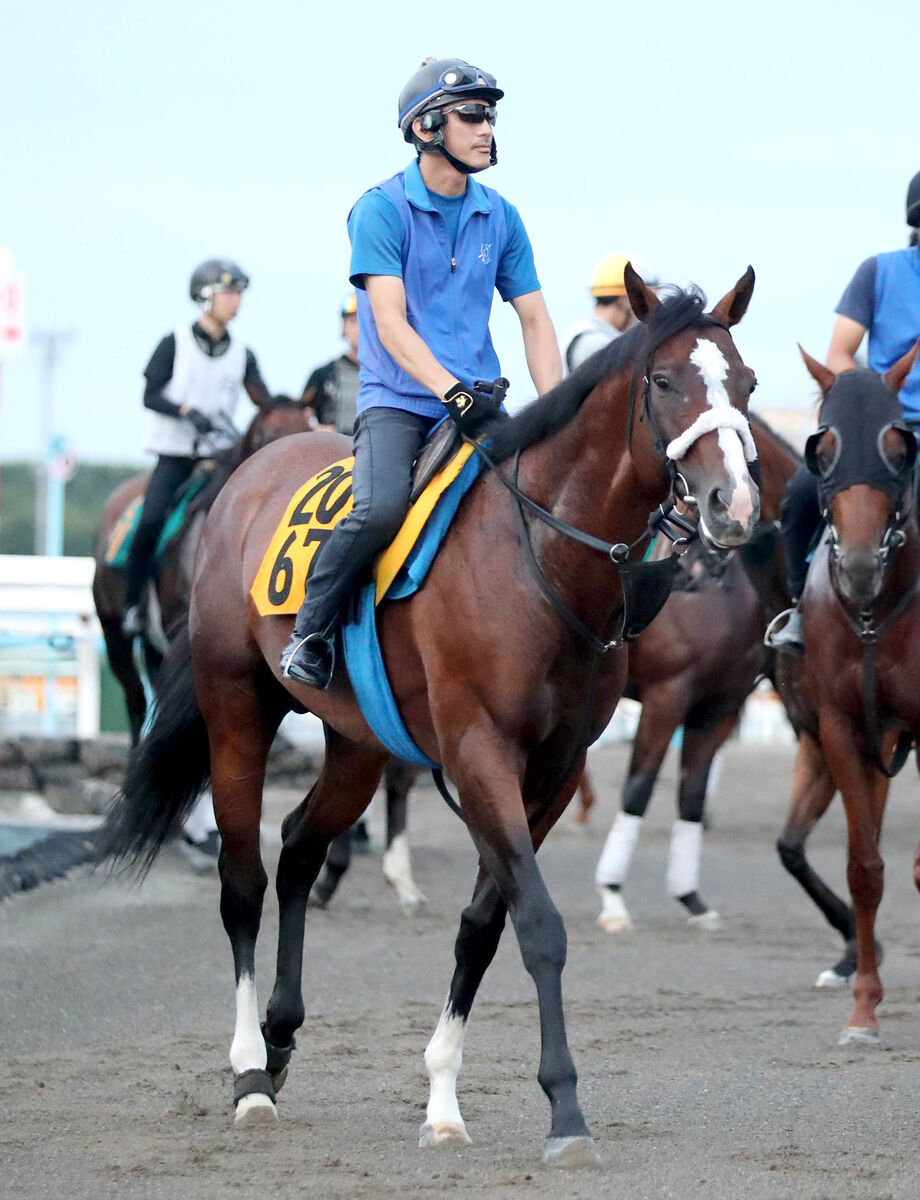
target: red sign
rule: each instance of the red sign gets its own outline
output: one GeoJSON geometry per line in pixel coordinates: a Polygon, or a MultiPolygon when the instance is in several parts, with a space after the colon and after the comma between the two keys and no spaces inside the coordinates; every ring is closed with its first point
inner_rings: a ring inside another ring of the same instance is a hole
{"type": "Polygon", "coordinates": [[[4,255],[0,251],[0,357],[20,351],[25,343],[25,331],[23,319],[23,300],[21,279],[12,267],[12,262],[8,254],[4,255]]]}

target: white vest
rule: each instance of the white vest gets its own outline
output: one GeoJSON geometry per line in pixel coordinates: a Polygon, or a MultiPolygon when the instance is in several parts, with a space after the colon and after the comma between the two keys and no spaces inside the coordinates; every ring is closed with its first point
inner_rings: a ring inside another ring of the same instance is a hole
{"type": "MultiPolygon", "coordinates": [[[[175,355],[172,377],[163,390],[164,397],[180,405],[185,404],[211,417],[220,414],[232,422],[241,393],[246,367],[246,347],[233,339],[224,353],[217,357],[210,357],[198,346],[190,325],[175,329],[175,355]]],[[[159,455],[190,457],[204,457],[229,442],[228,436],[216,433],[201,439],[189,419],[153,412],[151,419],[146,449],[159,455]]]]}
{"type": "Polygon", "coordinates": [[[588,357],[620,336],[619,332],[607,323],[590,317],[581,321],[569,330],[563,342],[562,356],[566,376],[577,369],[588,357]]]}

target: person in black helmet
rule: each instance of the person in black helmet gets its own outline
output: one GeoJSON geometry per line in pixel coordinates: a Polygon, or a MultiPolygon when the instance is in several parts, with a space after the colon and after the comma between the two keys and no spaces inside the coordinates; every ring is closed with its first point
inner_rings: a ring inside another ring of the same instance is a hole
{"type": "Polygon", "coordinates": [[[350,278],[357,291],[361,367],[354,440],[353,509],[318,551],[305,598],[281,661],[282,674],[322,689],[332,677],[334,630],[341,610],[357,581],[398,530],[408,508],[412,464],[432,426],[447,414],[467,435],[474,436],[501,414],[492,397],[505,387],[488,329],[494,291],[513,305],[520,320],[529,372],[539,394],[561,380],[562,366],[555,335],[537,278],[530,243],[516,208],[472,177],[496,162],[496,104],[504,94],[491,74],[460,59],[426,60],[405,86],[399,98],[399,128],[418,156],[408,168],[360,196],[347,220],[352,249],[350,278]]]}
{"type": "Polygon", "coordinates": [[[227,326],[237,313],[249,279],[236,263],[222,258],[203,261],[193,272],[189,286],[191,299],[201,307],[201,317],[191,326],[182,326],[161,340],[144,371],[146,382],[143,403],[152,413],[146,449],[158,455],[145,495],[144,504],[127,562],[127,589],[123,633],[131,638],[140,635],[145,627],[144,595],[151,557],[175,495],[191,474],[196,462],[227,442],[226,433],[221,441],[220,424],[231,420],[243,387],[257,406],[270,399],[253,353],[230,337],[227,326]]]}
{"type": "Polygon", "coordinates": [[[348,435],[352,435],[357,414],[357,396],[359,384],[359,362],[358,357],[359,335],[356,297],[352,292],[345,300],[340,309],[342,337],[346,344],[346,350],[336,358],[318,367],[311,373],[304,386],[301,403],[313,410],[318,430],[336,431],[348,435]]]}
{"type": "MultiPolygon", "coordinates": [[[[920,171],[909,183],[906,201],[906,221],[911,230],[909,247],[872,256],[860,265],[836,307],[837,316],[827,357],[827,367],[837,374],[857,368],[855,355],[868,332],[868,365],[883,374],[909,350],[920,335],[920,171]]],[[[794,605],[776,618],[776,630],[768,632],[769,644],[786,652],[799,653],[804,649],[801,618],[798,605],[807,573],[807,553],[821,520],[815,477],[803,465],[789,481],[781,508],[781,524],[787,562],[787,586],[794,605]]],[[[920,430],[920,362],[907,377],[898,395],[905,419],[915,430],[920,430]]]]}

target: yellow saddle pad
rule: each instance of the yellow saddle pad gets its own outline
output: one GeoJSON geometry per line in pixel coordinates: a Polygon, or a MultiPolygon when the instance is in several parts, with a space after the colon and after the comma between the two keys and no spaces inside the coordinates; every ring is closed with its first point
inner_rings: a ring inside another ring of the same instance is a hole
{"type": "MultiPolygon", "coordinates": [[[[250,592],[260,616],[296,614],[303,600],[317,551],[335,527],[352,509],[352,480],[353,456],[329,466],[302,485],[292,497],[264,555],[250,592]]],[[[397,535],[375,564],[376,604],[382,600],[413,547],[441,495],[459,474],[473,450],[467,443],[431,481],[410,509],[397,535]]]]}

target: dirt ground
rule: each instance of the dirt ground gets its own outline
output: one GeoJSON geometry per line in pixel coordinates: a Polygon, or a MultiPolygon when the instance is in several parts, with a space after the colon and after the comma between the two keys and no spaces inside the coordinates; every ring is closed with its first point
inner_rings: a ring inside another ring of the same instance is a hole
{"type": "MultiPolygon", "coordinates": [[[[23,1199],[321,1197],[545,1197],[846,1198],[916,1197],[920,1107],[920,901],[911,884],[911,856],[920,831],[913,764],[896,780],[886,826],[887,889],[879,923],[886,950],[880,1050],[838,1049],[837,1032],[849,1013],[849,995],[814,989],[816,973],[839,957],[839,941],[780,867],[773,845],[787,803],[792,751],[735,746],[729,749],[704,851],[703,894],[726,918],[719,934],[691,933],[663,887],[668,830],[673,817],[674,762],[667,764],[625,892],[637,932],[612,938],[595,925],[594,866],[616,806],[627,750],[603,748],[592,759],[601,800],[587,835],[559,828],[541,854],[547,882],[568,926],[569,956],[564,980],[570,1040],[580,1076],[580,1099],[604,1160],[599,1170],[559,1174],[539,1164],[549,1109],[537,1083],[538,1025],[533,988],[509,933],[485,982],[471,1020],[458,1096],[474,1145],[459,1152],[416,1148],[428,1092],[422,1054],[447,990],[457,918],[471,888],[475,859],[464,829],[429,787],[420,792],[409,819],[415,871],[429,904],[415,919],[403,918],[381,877],[379,856],[358,859],[330,911],[309,913],[305,978],[307,1017],[274,1129],[236,1132],[231,1123],[229,1049],[233,1018],[232,962],[217,910],[217,878],[194,876],[174,849],[167,851],[142,889],[103,882],[84,873],[0,903],[0,1195],[23,1199]]],[[[838,802],[812,839],[814,864],[837,886],[844,885],[843,818],[838,802]]],[[[258,972],[262,1004],[270,991],[276,921],[273,897],[267,902],[258,972]]],[[[273,793],[266,816],[274,827],[296,797],[273,793]]],[[[381,818],[376,812],[371,828],[379,850],[381,818]]]]}

